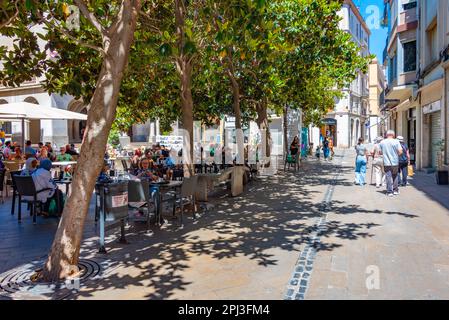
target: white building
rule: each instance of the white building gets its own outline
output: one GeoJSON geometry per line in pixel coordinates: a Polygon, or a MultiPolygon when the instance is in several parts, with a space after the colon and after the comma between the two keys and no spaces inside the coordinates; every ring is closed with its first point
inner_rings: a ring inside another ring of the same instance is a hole
{"type": "MultiPolygon", "coordinates": [[[[348,88],[343,89],[343,98],[337,100],[334,110],[329,112],[320,131],[320,134],[333,137],[334,145],[343,148],[353,147],[357,142],[358,138],[362,137],[365,139],[369,138],[367,127],[369,127],[369,123],[368,104],[369,96],[368,75],[360,72],[348,88]]],[[[342,8],[339,13],[341,18],[340,25],[341,29],[351,34],[353,40],[360,48],[360,54],[365,57],[369,55],[369,42],[370,32],[358,9],[352,0],[345,0],[342,8]]]]}

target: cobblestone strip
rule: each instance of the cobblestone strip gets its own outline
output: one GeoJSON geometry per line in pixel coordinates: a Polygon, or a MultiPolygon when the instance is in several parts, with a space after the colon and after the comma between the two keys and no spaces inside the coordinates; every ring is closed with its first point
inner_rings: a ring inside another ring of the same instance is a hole
{"type": "Polygon", "coordinates": [[[310,236],[308,241],[300,255],[295,265],[293,273],[287,286],[287,290],[285,295],[284,300],[304,300],[306,295],[310,279],[312,274],[314,261],[317,254],[317,248],[319,248],[321,241],[320,239],[322,234],[327,230],[327,223],[328,212],[330,209],[336,182],[339,178],[341,174],[341,166],[346,152],[343,149],[339,162],[335,165],[336,171],[337,169],[331,184],[329,185],[323,200],[323,204],[320,209],[323,212],[321,217],[317,219],[316,223],[314,225],[313,232],[310,236]]]}

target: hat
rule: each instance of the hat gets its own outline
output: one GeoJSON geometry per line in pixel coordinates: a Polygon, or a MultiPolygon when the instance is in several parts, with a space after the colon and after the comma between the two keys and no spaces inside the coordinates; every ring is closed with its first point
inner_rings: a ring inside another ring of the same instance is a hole
{"type": "Polygon", "coordinates": [[[52,163],[49,159],[45,159],[41,161],[39,167],[47,170],[50,171],[52,167],[52,163]]]}
{"type": "Polygon", "coordinates": [[[375,141],[377,143],[379,143],[383,141],[384,139],[384,138],[380,136],[376,138],[375,141]]]}
{"type": "Polygon", "coordinates": [[[398,136],[397,139],[402,142],[404,141],[404,137],[400,136],[398,136]]]}

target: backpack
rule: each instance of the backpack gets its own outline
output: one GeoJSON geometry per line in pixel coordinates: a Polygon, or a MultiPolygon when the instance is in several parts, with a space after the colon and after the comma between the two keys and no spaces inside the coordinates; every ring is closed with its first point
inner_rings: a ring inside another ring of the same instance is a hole
{"type": "Polygon", "coordinates": [[[55,192],[56,192],[56,197],[52,198],[50,201],[48,208],[48,213],[52,216],[58,217],[62,214],[65,202],[65,198],[63,194],[58,188],[55,192]]]}
{"type": "Polygon", "coordinates": [[[403,163],[408,163],[408,156],[407,158],[408,147],[403,143],[401,143],[401,146],[403,150],[403,152],[399,159],[400,162],[403,163]]]}

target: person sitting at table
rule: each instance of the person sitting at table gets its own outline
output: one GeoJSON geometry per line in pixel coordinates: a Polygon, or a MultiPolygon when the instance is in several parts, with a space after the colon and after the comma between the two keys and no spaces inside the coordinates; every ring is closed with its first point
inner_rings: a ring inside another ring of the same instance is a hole
{"type": "Polygon", "coordinates": [[[136,176],[139,178],[149,179],[154,181],[158,180],[158,176],[152,172],[150,160],[146,159],[148,158],[143,158],[140,162],[140,167],[136,172],[136,176]]]}
{"type": "Polygon", "coordinates": [[[153,153],[151,149],[149,148],[147,148],[144,153],[144,158],[149,159],[147,160],[152,160],[153,156],[153,153]]]}
{"type": "Polygon", "coordinates": [[[39,168],[32,173],[33,182],[34,182],[37,193],[37,200],[41,201],[44,205],[42,209],[42,213],[45,217],[49,215],[49,211],[51,200],[56,200],[57,207],[57,214],[62,213],[63,201],[63,196],[62,191],[59,190],[54,180],[51,175],[52,162],[48,159],[45,159],[40,162],[39,168]],[[45,192],[38,192],[45,189],[50,189],[45,192]]]}
{"type": "Polygon", "coordinates": [[[140,149],[136,149],[133,156],[131,160],[131,169],[136,170],[140,169],[139,168],[139,163],[142,156],[142,151],[140,149]]]}
{"type": "Polygon", "coordinates": [[[50,159],[48,154],[48,150],[47,146],[43,146],[40,152],[37,157],[37,160],[40,161],[47,159],[50,159]]]}
{"type": "Polygon", "coordinates": [[[30,155],[34,157],[35,155],[36,157],[36,151],[33,147],[32,149],[32,143],[29,139],[28,141],[27,139],[25,149],[25,154],[26,156],[30,155]]]}
{"type": "Polygon", "coordinates": [[[36,170],[38,166],[38,162],[36,158],[32,157],[31,157],[27,159],[23,170],[22,170],[20,175],[23,176],[28,176],[32,175],[35,170],[36,170]]]}
{"type": "Polygon", "coordinates": [[[18,143],[16,142],[14,142],[11,147],[11,151],[14,152],[15,152],[15,148],[18,147],[18,143]]]}
{"type": "Polygon", "coordinates": [[[15,150],[15,153],[14,154],[10,156],[10,160],[23,160],[23,158],[24,158],[21,150],[19,146],[16,146],[14,150],[15,150]]]}
{"type": "Polygon", "coordinates": [[[73,159],[71,155],[66,153],[66,149],[65,147],[61,147],[60,150],[60,154],[56,156],[56,161],[61,162],[73,161],[73,159]]]}
{"type": "Polygon", "coordinates": [[[65,148],[65,153],[70,155],[73,156],[77,156],[79,155],[75,149],[75,145],[73,144],[67,144],[65,148]]]}
{"type": "Polygon", "coordinates": [[[97,182],[104,183],[109,183],[113,181],[111,177],[110,176],[110,166],[107,160],[105,160],[103,166],[102,170],[101,170],[100,174],[97,179],[97,182]]]}
{"type": "Polygon", "coordinates": [[[11,141],[7,141],[6,140],[5,145],[3,149],[3,154],[5,159],[8,160],[10,156],[12,151],[11,148],[11,141]]]}

